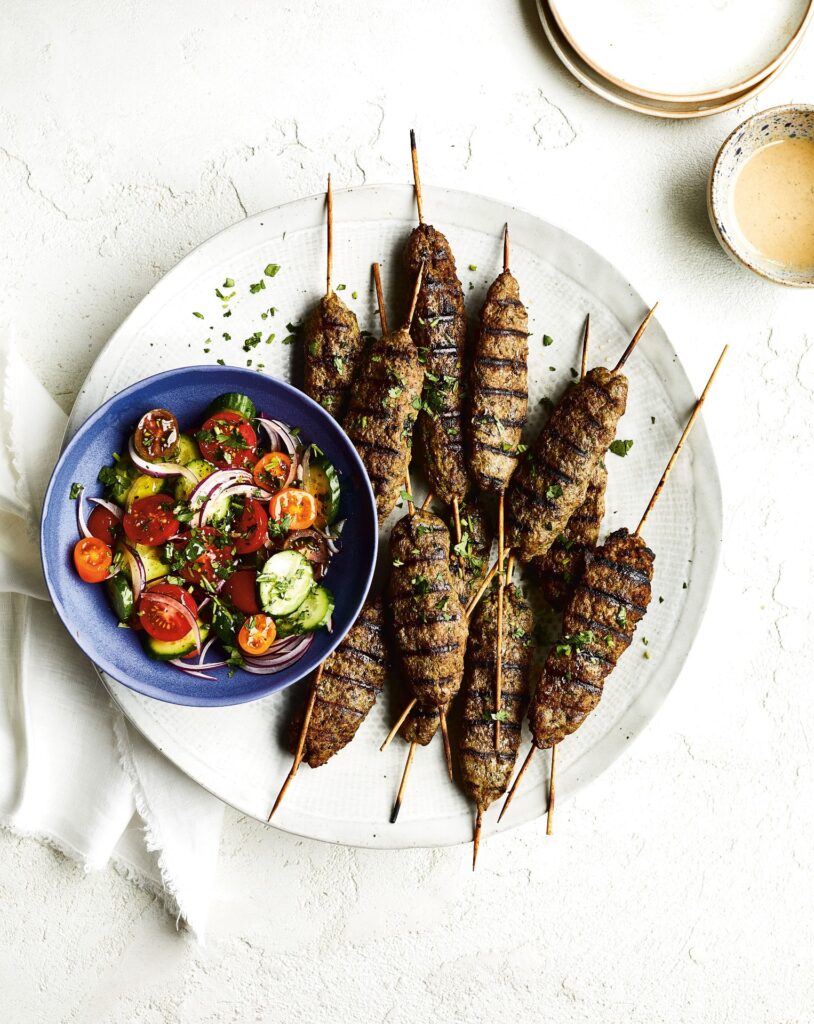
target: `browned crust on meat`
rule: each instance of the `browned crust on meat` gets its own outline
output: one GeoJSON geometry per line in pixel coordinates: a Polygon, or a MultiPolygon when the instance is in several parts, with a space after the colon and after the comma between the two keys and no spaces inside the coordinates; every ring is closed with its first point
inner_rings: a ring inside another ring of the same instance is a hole
{"type": "Polygon", "coordinates": [[[546,554],[556,537],[562,533],[572,515],[584,502],[588,486],[596,467],[614,438],[618,422],[625,410],[627,394],[627,379],[600,366],[589,371],[584,379],[571,386],[542,429],[534,445],[521,460],[507,491],[508,542],[525,562],[546,554]]]}
{"type": "Polygon", "coordinates": [[[468,485],[463,448],[464,372],[466,325],[463,290],[457,275],[454,257],[446,237],[430,225],[424,224],[413,229],[407,244],[406,261],[409,271],[415,275],[425,261],[425,269],[412,323],[411,332],[426,373],[423,394],[424,409],[419,416],[419,432],[425,470],[431,488],[440,499],[448,503],[466,493],[468,485]]]}
{"type": "Polygon", "coordinates": [[[520,299],[519,286],[509,270],[502,272],[489,289],[482,309],[471,374],[468,460],[470,473],[481,490],[496,492],[504,490],[514,470],[518,457],[517,449],[526,420],[528,404],[528,314],[520,299]]]}
{"type": "Polygon", "coordinates": [[[437,706],[418,704],[411,713],[400,730],[400,734],[405,741],[423,746],[428,745],[435,735],[440,724],[441,711],[437,706]]]}
{"type": "Polygon", "coordinates": [[[351,385],[355,378],[363,352],[364,344],[355,315],[335,293],[331,292],[323,297],[306,321],[304,330],[305,350],[304,391],[339,420],[346,409],[351,385]]]}
{"type": "Polygon", "coordinates": [[[407,328],[402,329],[381,338],[373,344],[363,359],[343,425],[363,461],[374,491],[380,524],[393,510],[403,487],[410,461],[413,429],[423,378],[422,368],[417,362],[415,348],[407,328]]]}
{"type": "Polygon", "coordinates": [[[393,563],[389,590],[396,648],[405,677],[419,703],[437,707],[447,706],[460,689],[467,632],[467,623],[449,567],[450,541],[449,531],[441,519],[426,511],[416,510],[415,514],[402,517],[391,533],[390,550],[393,563]]]}
{"type": "Polygon", "coordinates": [[[495,710],[496,649],[498,596],[496,588],[482,600],[474,614],[468,641],[463,696],[463,717],[459,748],[464,789],[482,811],[507,790],[514,768],[521,737],[521,726],[527,699],[532,652],[533,615],[520,590],[510,585],[504,592],[502,663],[502,711],[506,713],[500,729],[499,749],[495,751],[495,726],[492,715],[495,710]]]}
{"type": "MultiPolygon", "coordinates": [[[[317,688],[317,694],[304,748],[304,759],[313,769],[324,764],[351,741],[375,702],[384,685],[388,659],[383,632],[383,608],[381,600],[366,602],[356,621],[340,645],[326,660],[317,688]]],[[[302,719],[301,710],[292,726],[292,754],[296,749],[302,719]]]]}
{"type": "Polygon", "coordinates": [[[602,547],[586,553],[584,572],[564,612],[562,641],[550,651],[532,702],[529,718],[535,745],[542,748],[551,747],[576,730],[600,701],[605,681],[631,642],[636,626],[645,614],[650,603],[654,555],[641,538],[623,529],[612,534],[602,547]]]}
{"type": "Polygon", "coordinates": [[[539,580],[544,597],[554,610],[562,611],[584,569],[585,553],[596,546],[605,512],[605,498],[608,472],[601,461],[596,466],[583,503],[572,515],[564,531],[556,540],[545,556],[533,560],[531,566],[539,580]]]}

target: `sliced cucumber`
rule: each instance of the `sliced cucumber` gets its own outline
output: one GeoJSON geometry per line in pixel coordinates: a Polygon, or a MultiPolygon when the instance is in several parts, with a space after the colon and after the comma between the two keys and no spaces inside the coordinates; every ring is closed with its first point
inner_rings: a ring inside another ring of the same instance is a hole
{"type": "Polygon", "coordinates": [[[338,473],[332,464],[323,456],[311,458],[308,469],[303,479],[303,487],[317,499],[318,509],[317,526],[330,525],[335,521],[339,513],[341,491],[338,473]]]}
{"type": "MultiPolygon", "coordinates": [[[[145,633],[145,642],[148,655],[155,660],[166,661],[183,657],[193,652],[196,648],[195,632],[191,631],[178,641],[162,641],[154,638],[145,633]]],[[[202,643],[206,640],[208,633],[208,626],[199,619],[198,624],[202,643]]]]}
{"type": "Polygon", "coordinates": [[[255,404],[247,395],[240,393],[226,393],[215,399],[208,407],[206,414],[207,419],[220,412],[227,411],[237,412],[248,420],[252,420],[258,415],[255,404]]]}
{"type": "Polygon", "coordinates": [[[128,512],[136,500],[154,495],[161,492],[164,488],[165,480],[162,478],[153,477],[148,475],[139,475],[135,479],[128,490],[125,503],[128,512]]]}
{"type": "Polygon", "coordinates": [[[201,458],[199,447],[194,439],[190,435],[182,433],[179,437],[178,442],[178,451],[175,461],[183,465],[186,465],[201,458]]]}
{"type": "MultiPolygon", "coordinates": [[[[193,459],[185,465],[197,478],[198,483],[216,471],[216,467],[202,458],[198,457],[193,459]]],[[[189,500],[190,496],[197,485],[184,477],[179,477],[175,484],[174,491],[174,495],[177,500],[189,500]]]]}
{"type": "Polygon", "coordinates": [[[141,559],[145,569],[146,581],[149,582],[164,576],[169,572],[169,568],[163,558],[163,549],[160,547],[155,547],[139,544],[134,545],[134,546],[141,559]]]}
{"type": "Polygon", "coordinates": [[[106,590],[113,609],[120,622],[127,623],[131,619],[134,608],[134,596],[132,586],[124,573],[118,573],[106,582],[106,590]]]}
{"type": "Polygon", "coordinates": [[[313,582],[313,571],[310,562],[299,552],[292,550],[285,550],[275,554],[268,559],[258,577],[258,590],[261,606],[266,613],[275,617],[290,615],[300,607],[311,589],[313,582]]]}
{"type": "Polygon", "coordinates": [[[323,627],[327,622],[334,609],[334,602],[333,595],[324,587],[319,585],[312,588],[298,609],[293,614],[275,619],[278,635],[282,637],[314,631],[323,627]]]}

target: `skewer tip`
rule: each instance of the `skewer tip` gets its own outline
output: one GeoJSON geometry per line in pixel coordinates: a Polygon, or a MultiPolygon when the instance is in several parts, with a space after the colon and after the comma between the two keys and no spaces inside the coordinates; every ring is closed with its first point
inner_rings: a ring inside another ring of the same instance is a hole
{"type": "Polygon", "coordinates": [[[411,151],[415,151],[417,147],[416,142],[416,136],[415,129],[411,127],[410,132],[410,139],[411,151]]]}
{"type": "Polygon", "coordinates": [[[504,226],[503,259],[504,267],[504,272],[509,272],[509,227],[507,222],[504,226]]]}
{"type": "Polygon", "coordinates": [[[482,808],[478,807],[473,836],[473,847],[472,870],[475,871],[480,844],[483,820],[483,813],[482,808]]]}

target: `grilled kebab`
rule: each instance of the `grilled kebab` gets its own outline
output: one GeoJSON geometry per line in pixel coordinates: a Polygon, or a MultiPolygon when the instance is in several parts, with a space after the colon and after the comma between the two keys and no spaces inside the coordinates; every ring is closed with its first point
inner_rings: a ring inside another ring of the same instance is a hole
{"type": "Polygon", "coordinates": [[[407,325],[394,332],[386,333],[370,347],[363,359],[344,424],[344,428],[362,459],[374,490],[380,524],[393,511],[403,487],[410,463],[413,429],[423,381],[423,372],[407,325]]]}
{"type": "Polygon", "coordinates": [[[500,741],[496,751],[493,726],[494,700],[494,677],[496,669],[498,594],[496,587],[485,597],[473,615],[466,654],[463,694],[463,719],[459,750],[464,789],[477,806],[478,817],[507,790],[514,767],[521,736],[521,726],[527,698],[532,651],[533,615],[519,588],[508,584],[505,589],[502,623],[502,659],[503,681],[500,741]]]}
{"type": "MultiPolygon", "coordinates": [[[[381,599],[365,602],[359,616],[342,642],[326,660],[316,687],[316,697],[306,737],[303,758],[312,768],[320,767],[350,742],[374,704],[384,685],[388,659],[383,633],[383,607],[381,599]]],[[[296,752],[302,721],[301,714],[292,723],[291,753],[296,752]]]]}
{"type": "Polygon", "coordinates": [[[403,517],[393,528],[389,545],[393,564],[390,579],[390,597],[396,649],[407,681],[418,703],[442,709],[447,707],[460,688],[467,632],[467,622],[449,566],[450,534],[444,522],[432,513],[417,509],[414,514],[403,517]]]}
{"type": "Polygon", "coordinates": [[[356,377],[364,347],[364,341],[355,315],[332,289],[331,280],[333,217],[331,183],[329,177],[327,194],[328,260],[327,291],[306,321],[304,328],[305,352],[304,391],[340,421],[346,407],[351,385],[356,377]]]}
{"type": "Polygon", "coordinates": [[[505,489],[515,468],[522,431],[526,422],[528,402],[528,314],[520,298],[518,283],[507,266],[490,287],[480,314],[480,323],[471,372],[469,401],[470,405],[468,464],[473,479],[481,491],[499,493],[505,489]]]}

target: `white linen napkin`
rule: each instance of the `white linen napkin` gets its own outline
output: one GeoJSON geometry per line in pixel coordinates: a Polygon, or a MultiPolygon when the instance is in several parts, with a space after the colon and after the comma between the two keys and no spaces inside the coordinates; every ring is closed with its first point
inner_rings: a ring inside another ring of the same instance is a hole
{"type": "Polygon", "coordinates": [[[6,333],[0,332],[0,658],[5,669],[0,697],[0,826],[41,839],[93,870],[112,862],[139,884],[163,896],[169,911],[186,922],[202,942],[205,933],[218,852],[224,805],[191,780],[131,728],[111,700],[89,661],[73,643],[50,605],[41,571],[37,535],[42,499],[60,448],[67,418],[22,359],[6,333]]]}

